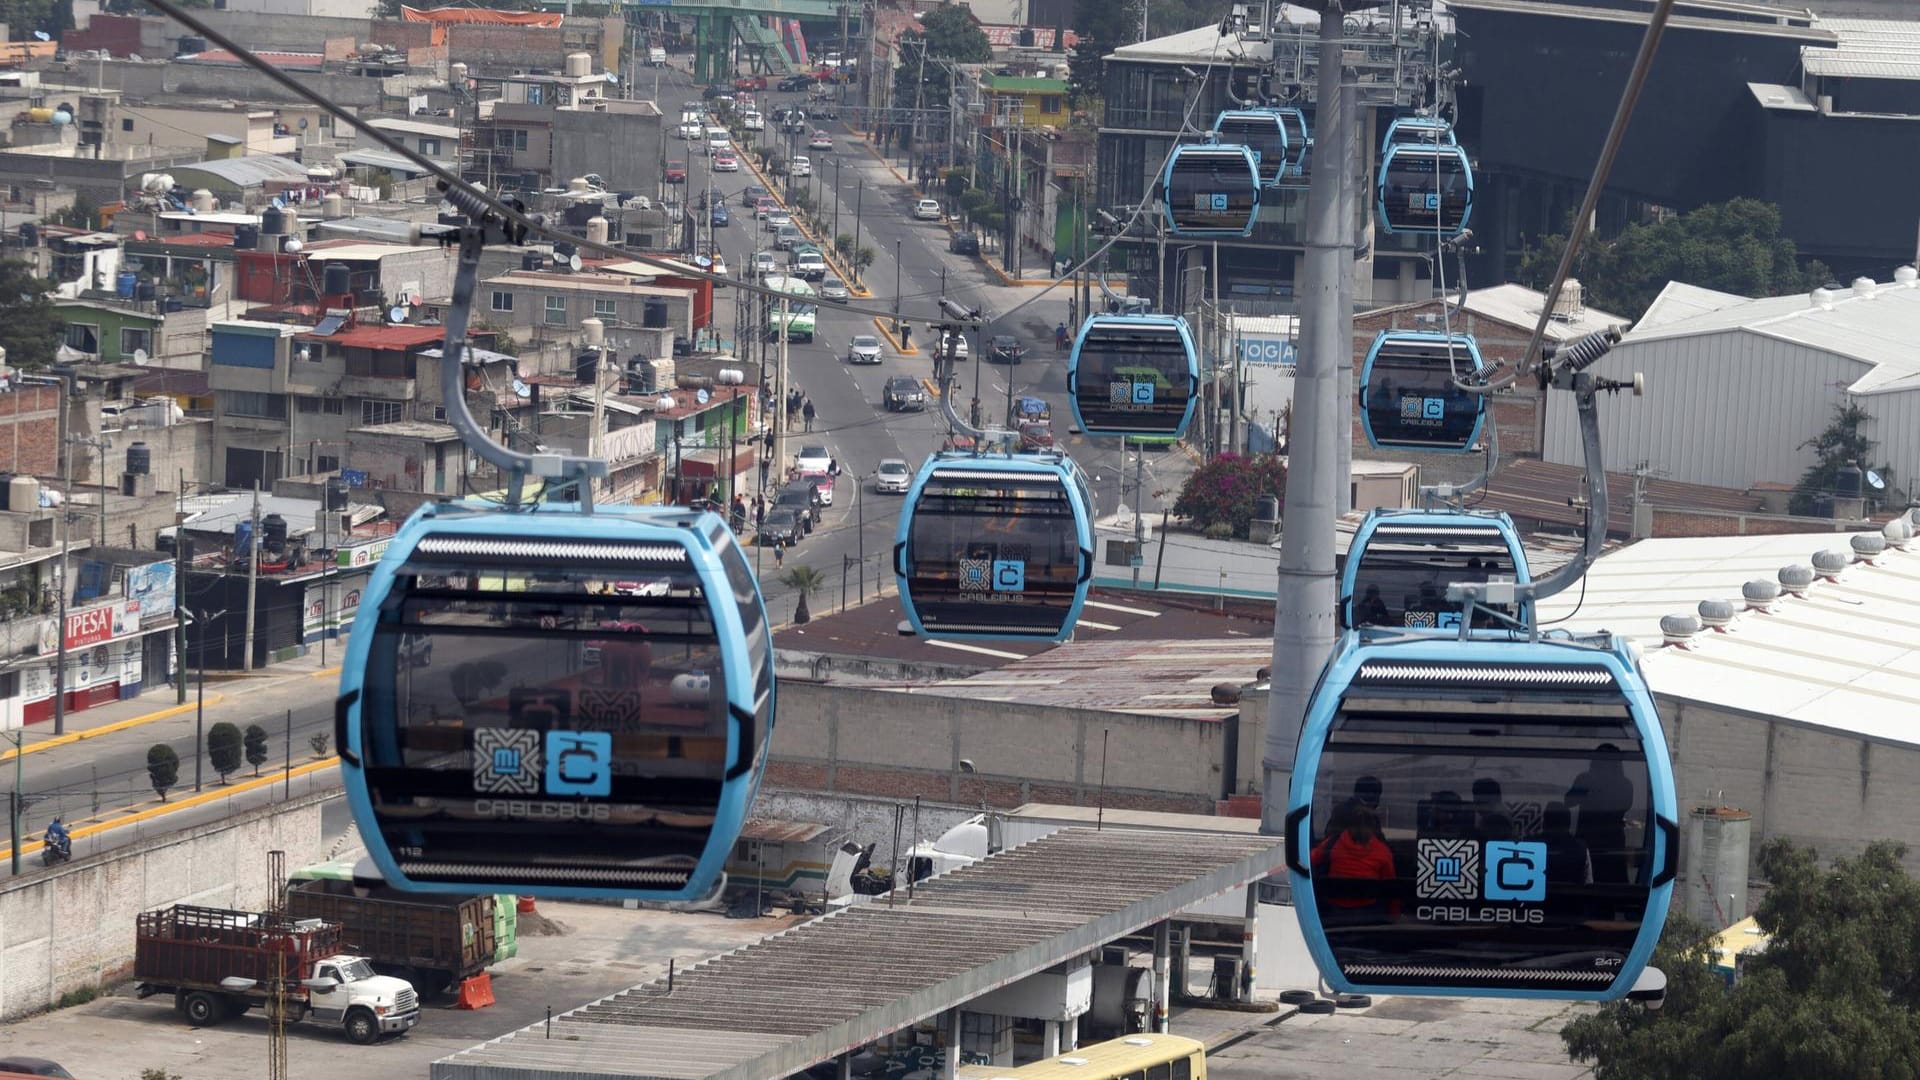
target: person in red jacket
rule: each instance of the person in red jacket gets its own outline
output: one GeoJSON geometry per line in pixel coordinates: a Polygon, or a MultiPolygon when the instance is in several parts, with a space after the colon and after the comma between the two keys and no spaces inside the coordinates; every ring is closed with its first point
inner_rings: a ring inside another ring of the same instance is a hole
{"type": "MultiPolygon", "coordinates": [[[[1329,879],[1393,881],[1397,878],[1392,852],[1382,837],[1377,812],[1355,799],[1339,804],[1334,813],[1326,836],[1313,850],[1313,872],[1329,879]]],[[[1339,921],[1372,921],[1382,915],[1392,918],[1399,915],[1398,898],[1384,897],[1379,889],[1336,889],[1328,901],[1336,911],[1323,912],[1323,917],[1331,915],[1339,921]]]]}

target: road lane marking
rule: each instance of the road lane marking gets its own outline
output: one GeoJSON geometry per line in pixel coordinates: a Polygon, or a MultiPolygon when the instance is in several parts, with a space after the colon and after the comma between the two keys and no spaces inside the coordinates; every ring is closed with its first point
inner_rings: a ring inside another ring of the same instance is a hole
{"type": "Polygon", "coordinates": [[[1013,660],[1026,659],[1026,655],[953,641],[930,638],[925,642],[929,645],[1013,660]]]}

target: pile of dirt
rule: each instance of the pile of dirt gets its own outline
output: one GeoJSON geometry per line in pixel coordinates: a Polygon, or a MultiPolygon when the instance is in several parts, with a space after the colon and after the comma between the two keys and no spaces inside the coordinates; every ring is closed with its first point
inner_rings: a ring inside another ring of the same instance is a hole
{"type": "Polygon", "coordinates": [[[561,922],[548,918],[536,911],[531,913],[522,913],[517,916],[517,933],[522,936],[562,936],[571,932],[571,928],[561,922]]]}

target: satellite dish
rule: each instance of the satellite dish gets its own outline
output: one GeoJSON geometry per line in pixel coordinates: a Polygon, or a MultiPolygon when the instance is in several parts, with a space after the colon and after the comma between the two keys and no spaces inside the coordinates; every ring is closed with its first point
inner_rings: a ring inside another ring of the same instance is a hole
{"type": "Polygon", "coordinates": [[[132,362],[137,366],[144,366],[148,364],[150,359],[148,352],[144,349],[136,349],[132,355],[132,362]]]}
{"type": "Polygon", "coordinates": [[[277,210],[285,209],[285,203],[282,197],[276,195],[271,201],[270,205],[277,210]]]}
{"type": "Polygon", "coordinates": [[[570,256],[568,260],[568,265],[571,271],[581,271],[583,265],[583,261],[577,253],[570,256]]]}
{"type": "Polygon", "coordinates": [[[710,399],[710,394],[708,390],[704,389],[698,389],[696,395],[696,399],[698,403],[703,405],[708,403],[710,399]]]}
{"type": "Polygon", "coordinates": [[[34,31],[34,36],[37,41],[44,42],[52,41],[50,34],[44,31],[34,31]]]}
{"type": "Polygon", "coordinates": [[[1883,490],[1886,486],[1884,478],[1875,470],[1868,469],[1865,473],[1865,478],[1869,486],[1877,490],[1883,490]]]}
{"type": "Polygon", "coordinates": [[[511,382],[511,389],[516,396],[523,399],[530,398],[532,393],[531,388],[524,382],[516,378],[511,382]]]}
{"type": "Polygon", "coordinates": [[[282,248],[283,252],[291,254],[297,253],[303,249],[303,243],[296,238],[289,237],[285,239],[282,248]]]}
{"type": "Polygon", "coordinates": [[[618,85],[619,79],[617,75],[613,73],[605,73],[605,79],[609,84],[618,85]]]}
{"type": "Polygon", "coordinates": [[[134,239],[137,241],[143,241],[147,239],[147,235],[144,230],[136,229],[134,233],[134,239]]]}
{"type": "Polygon", "coordinates": [[[407,308],[401,305],[397,305],[389,309],[388,316],[390,322],[397,324],[406,322],[409,313],[407,308]]]}
{"type": "Polygon", "coordinates": [[[309,125],[309,119],[306,117],[300,117],[297,122],[297,128],[303,131],[307,129],[309,125]]]}

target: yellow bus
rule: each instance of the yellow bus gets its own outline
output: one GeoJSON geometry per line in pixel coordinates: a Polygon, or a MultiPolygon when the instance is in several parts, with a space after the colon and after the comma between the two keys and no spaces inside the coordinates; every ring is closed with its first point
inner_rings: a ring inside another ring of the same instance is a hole
{"type": "Polygon", "coordinates": [[[961,1067],[957,1074],[963,1080],[1206,1080],[1205,1045],[1193,1039],[1167,1034],[1143,1033],[1081,1047],[1061,1055],[1016,1068],[973,1065],[961,1067]]]}

